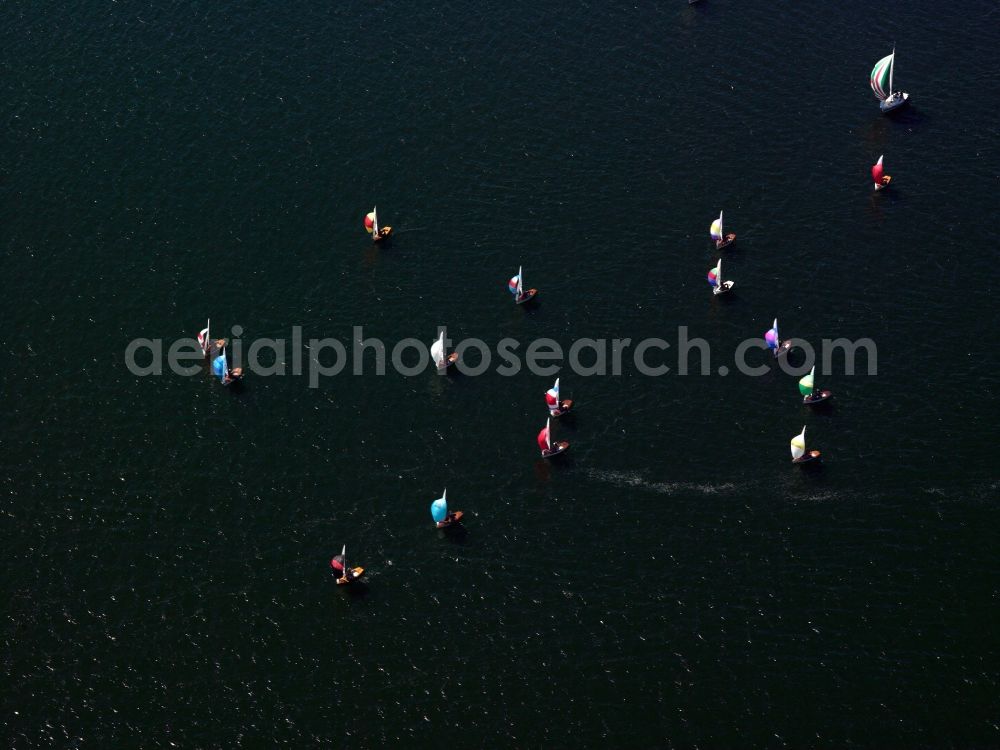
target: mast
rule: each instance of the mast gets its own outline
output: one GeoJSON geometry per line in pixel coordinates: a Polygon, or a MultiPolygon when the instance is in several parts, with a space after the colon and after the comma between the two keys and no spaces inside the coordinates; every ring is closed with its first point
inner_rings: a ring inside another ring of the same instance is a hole
{"type": "Polygon", "coordinates": [[[210,354],[211,348],[210,323],[210,318],[207,319],[206,333],[206,337],[204,346],[205,354],[210,354]]]}
{"type": "Polygon", "coordinates": [[[895,47],[893,47],[892,58],[891,56],[889,71],[889,90],[888,94],[890,99],[893,95],[893,75],[894,69],[895,51],[895,47]]]}

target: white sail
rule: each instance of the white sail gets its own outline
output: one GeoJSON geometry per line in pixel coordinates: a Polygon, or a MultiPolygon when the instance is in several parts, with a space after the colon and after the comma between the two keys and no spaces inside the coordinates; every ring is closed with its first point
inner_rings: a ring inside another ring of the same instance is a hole
{"type": "Polygon", "coordinates": [[[722,265],[722,260],[721,257],[716,267],[717,281],[717,288],[723,288],[722,265]]]}
{"type": "Polygon", "coordinates": [[[546,435],[546,439],[548,450],[550,451],[552,450],[551,431],[551,418],[547,419],[546,435]]]}
{"type": "Polygon", "coordinates": [[[445,361],[444,344],[444,332],[442,331],[438,339],[432,345],[430,351],[431,357],[436,366],[440,367],[444,365],[445,361]]]}
{"type": "Polygon", "coordinates": [[[379,228],[377,218],[377,206],[373,208],[373,237],[378,236],[379,228]]]}
{"type": "Polygon", "coordinates": [[[776,346],[780,346],[781,342],[780,337],[778,330],[778,322],[776,317],[773,322],[773,329],[775,333],[775,342],[776,346]]]}
{"type": "Polygon", "coordinates": [[[806,427],[803,425],[802,432],[791,439],[790,445],[791,453],[793,460],[800,458],[805,454],[805,435],[806,427]]]}
{"type": "Polygon", "coordinates": [[[720,238],[724,239],[725,237],[723,221],[723,212],[721,209],[718,221],[719,222],[718,229],[720,238]]]}
{"type": "Polygon", "coordinates": [[[517,279],[517,296],[520,297],[523,293],[523,275],[521,265],[519,268],[517,279]]]}
{"type": "Polygon", "coordinates": [[[348,569],[347,565],[346,556],[346,544],[344,544],[342,548],[342,555],[343,575],[346,577],[348,569]]]}

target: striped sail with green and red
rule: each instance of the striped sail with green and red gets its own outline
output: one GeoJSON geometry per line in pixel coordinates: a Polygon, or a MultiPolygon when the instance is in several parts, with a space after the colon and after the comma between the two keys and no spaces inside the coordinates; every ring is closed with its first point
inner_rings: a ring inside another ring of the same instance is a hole
{"type": "Polygon", "coordinates": [[[884,101],[891,94],[890,87],[890,71],[894,55],[893,52],[876,63],[871,73],[870,80],[870,84],[873,91],[879,100],[884,101]]]}

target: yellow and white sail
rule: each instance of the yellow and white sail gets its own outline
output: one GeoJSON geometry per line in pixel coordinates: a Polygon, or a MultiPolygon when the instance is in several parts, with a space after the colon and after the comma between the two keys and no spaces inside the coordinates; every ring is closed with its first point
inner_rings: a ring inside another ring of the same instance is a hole
{"type": "Polygon", "coordinates": [[[803,425],[802,432],[791,439],[790,444],[791,453],[793,460],[801,458],[805,453],[805,435],[806,427],[803,425]]]}

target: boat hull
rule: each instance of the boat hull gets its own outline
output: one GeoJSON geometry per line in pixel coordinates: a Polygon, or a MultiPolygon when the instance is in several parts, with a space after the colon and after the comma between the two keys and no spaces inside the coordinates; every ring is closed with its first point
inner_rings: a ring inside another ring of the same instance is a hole
{"type": "Polygon", "coordinates": [[[534,300],[538,293],[538,289],[530,289],[525,292],[519,297],[515,299],[515,304],[521,305],[534,300]]]}
{"type": "Polygon", "coordinates": [[[241,384],[244,376],[241,368],[238,369],[241,370],[237,373],[230,373],[226,375],[226,377],[221,380],[221,384],[225,387],[235,387],[241,384]]]}
{"type": "Polygon", "coordinates": [[[553,445],[552,449],[548,450],[543,450],[541,453],[542,458],[549,459],[564,453],[569,449],[570,444],[564,440],[553,445]]]}
{"type": "Polygon", "coordinates": [[[461,522],[464,514],[462,511],[456,511],[449,514],[449,517],[445,520],[440,522],[436,522],[436,528],[443,529],[450,527],[461,522]]]}
{"type": "Polygon", "coordinates": [[[785,354],[792,348],[792,344],[791,340],[785,340],[780,343],[780,345],[773,350],[773,355],[775,359],[776,359],[785,354]]]}
{"type": "Polygon", "coordinates": [[[567,399],[562,401],[557,409],[550,409],[549,413],[551,417],[557,418],[565,414],[571,410],[573,404],[572,400],[567,399]]]}
{"type": "Polygon", "coordinates": [[[364,574],[364,568],[360,567],[351,568],[351,575],[349,576],[345,574],[336,580],[337,585],[350,585],[358,581],[364,574]]]}
{"type": "Polygon", "coordinates": [[[444,362],[437,365],[438,372],[444,372],[450,368],[458,362],[458,356],[457,352],[453,352],[447,356],[444,362]]]}
{"type": "Polygon", "coordinates": [[[909,94],[904,92],[897,92],[880,103],[880,110],[884,115],[903,107],[909,103],[909,94]]]}
{"type": "Polygon", "coordinates": [[[791,460],[793,464],[806,464],[819,461],[821,458],[821,453],[817,450],[811,450],[799,458],[791,460]]]}
{"type": "Polygon", "coordinates": [[[832,392],[829,390],[823,390],[810,396],[803,396],[803,404],[813,406],[825,402],[832,396],[832,392]]]}
{"type": "Polygon", "coordinates": [[[724,239],[717,240],[715,244],[717,250],[721,250],[733,244],[736,240],[736,233],[728,233],[724,239]]]}
{"type": "Polygon", "coordinates": [[[377,234],[373,234],[372,237],[373,242],[378,243],[383,242],[391,238],[392,234],[392,226],[386,226],[381,228],[377,234]]]}
{"type": "Polygon", "coordinates": [[[727,280],[713,288],[713,295],[718,296],[726,293],[732,290],[735,286],[735,282],[727,280]]]}
{"type": "Polygon", "coordinates": [[[882,178],[882,183],[875,183],[874,187],[875,191],[879,191],[888,187],[891,181],[892,177],[887,175],[882,178]]]}

